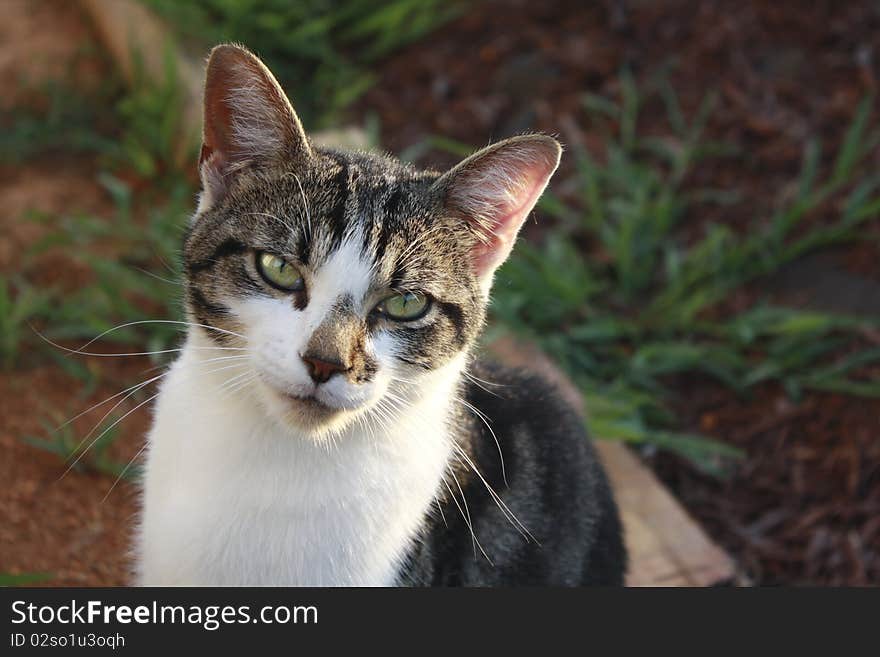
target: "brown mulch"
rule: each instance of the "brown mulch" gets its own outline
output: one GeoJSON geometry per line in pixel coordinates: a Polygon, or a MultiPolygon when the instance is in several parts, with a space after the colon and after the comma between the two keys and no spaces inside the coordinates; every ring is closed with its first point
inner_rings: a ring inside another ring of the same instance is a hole
{"type": "MultiPolygon", "coordinates": [[[[707,139],[735,146],[738,155],[704,162],[691,176],[692,185],[740,192],[742,201],[724,206],[701,207],[699,216],[689,218],[684,232],[696,233],[711,220],[745,232],[791,192],[807,138],[820,137],[825,161],[829,165],[860,100],[875,92],[880,72],[880,10],[870,2],[819,1],[806,6],[796,1],[666,0],[662,2],[630,2],[621,0],[587,3],[572,0],[538,3],[521,0],[499,0],[479,2],[466,15],[386,62],[379,81],[358,105],[360,113],[375,113],[380,120],[383,145],[396,153],[432,134],[477,146],[527,130],[557,134],[567,146],[580,144],[599,154],[604,137],[588,119],[582,104],[585,91],[617,99],[622,69],[628,68],[643,85],[668,67],[668,79],[680,98],[686,116],[691,116],[710,91],[719,95],[706,132],[707,139]]],[[[850,270],[876,276],[880,245],[880,226],[870,227],[878,241],[853,250],[860,256],[841,259],[850,270]]],[[[655,98],[641,113],[640,127],[646,134],[670,136],[664,108],[655,98]]],[[[452,164],[454,155],[432,151],[426,161],[439,165],[452,164]]],[[[553,191],[565,195],[578,193],[558,177],[553,191]]],[[[563,168],[573,168],[572,158],[563,159],[563,168]]]]}
{"type": "Polygon", "coordinates": [[[740,400],[707,381],[681,382],[680,416],[688,427],[716,436],[746,451],[748,458],[727,478],[705,477],[670,454],[658,454],[652,460],[655,470],[717,541],[733,554],[748,577],[759,584],[800,584],[863,585],[880,583],[880,400],[865,400],[833,394],[809,394],[796,405],[776,385],[755,389],[750,399],[740,400]]]}

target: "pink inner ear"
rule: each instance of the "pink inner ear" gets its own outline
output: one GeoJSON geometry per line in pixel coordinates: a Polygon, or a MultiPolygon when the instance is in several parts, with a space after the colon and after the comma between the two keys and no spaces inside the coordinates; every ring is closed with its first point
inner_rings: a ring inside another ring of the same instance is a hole
{"type": "Polygon", "coordinates": [[[482,279],[492,274],[508,257],[513,247],[520,228],[540,197],[555,167],[536,164],[523,173],[529,183],[516,198],[517,203],[504,203],[491,218],[493,225],[487,233],[487,241],[478,243],[472,250],[472,260],[475,273],[482,279]]]}

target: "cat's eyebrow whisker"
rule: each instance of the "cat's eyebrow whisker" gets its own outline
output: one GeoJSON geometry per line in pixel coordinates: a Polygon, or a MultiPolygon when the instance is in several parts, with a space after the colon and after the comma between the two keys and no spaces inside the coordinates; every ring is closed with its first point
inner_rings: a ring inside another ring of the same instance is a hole
{"type": "Polygon", "coordinates": [[[303,203],[306,215],[307,220],[308,232],[309,239],[311,239],[312,233],[310,210],[304,191],[302,184],[299,177],[293,171],[288,174],[293,176],[298,186],[303,203]]]}
{"type": "Polygon", "coordinates": [[[436,226],[422,233],[417,239],[407,246],[401,254],[397,258],[397,263],[402,267],[406,267],[409,263],[408,259],[423,242],[425,242],[428,237],[434,233],[442,230],[446,230],[446,226],[436,226]]]}
{"type": "Polygon", "coordinates": [[[279,217],[273,214],[265,212],[248,212],[243,216],[260,216],[269,218],[277,221],[281,224],[292,233],[296,232],[290,224],[279,217]]]}

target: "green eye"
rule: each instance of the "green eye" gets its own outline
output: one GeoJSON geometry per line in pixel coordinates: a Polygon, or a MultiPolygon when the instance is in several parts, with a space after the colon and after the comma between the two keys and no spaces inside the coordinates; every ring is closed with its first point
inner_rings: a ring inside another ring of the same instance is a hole
{"type": "Polygon", "coordinates": [[[408,293],[399,294],[388,297],[377,306],[377,310],[389,318],[394,320],[409,321],[418,319],[425,315],[430,305],[428,297],[423,294],[406,292],[408,293]]]}
{"type": "Polygon", "coordinates": [[[257,268],[262,277],[270,284],[277,288],[287,291],[302,291],[305,287],[305,283],[298,269],[294,266],[282,258],[273,254],[263,252],[258,254],[257,261],[257,268]]]}

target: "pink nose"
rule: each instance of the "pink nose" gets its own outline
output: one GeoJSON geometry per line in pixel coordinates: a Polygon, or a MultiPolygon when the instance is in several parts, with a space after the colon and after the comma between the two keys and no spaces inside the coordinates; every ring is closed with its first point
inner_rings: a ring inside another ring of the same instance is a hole
{"type": "Polygon", "coordinates": [[[321,358],[307,355],[302,355],[301,357],[306,366],[313,381],[318,384],[328,381],[336,372],[345,372],[348,368],[338,362],[325,360],[321,358]]]}

